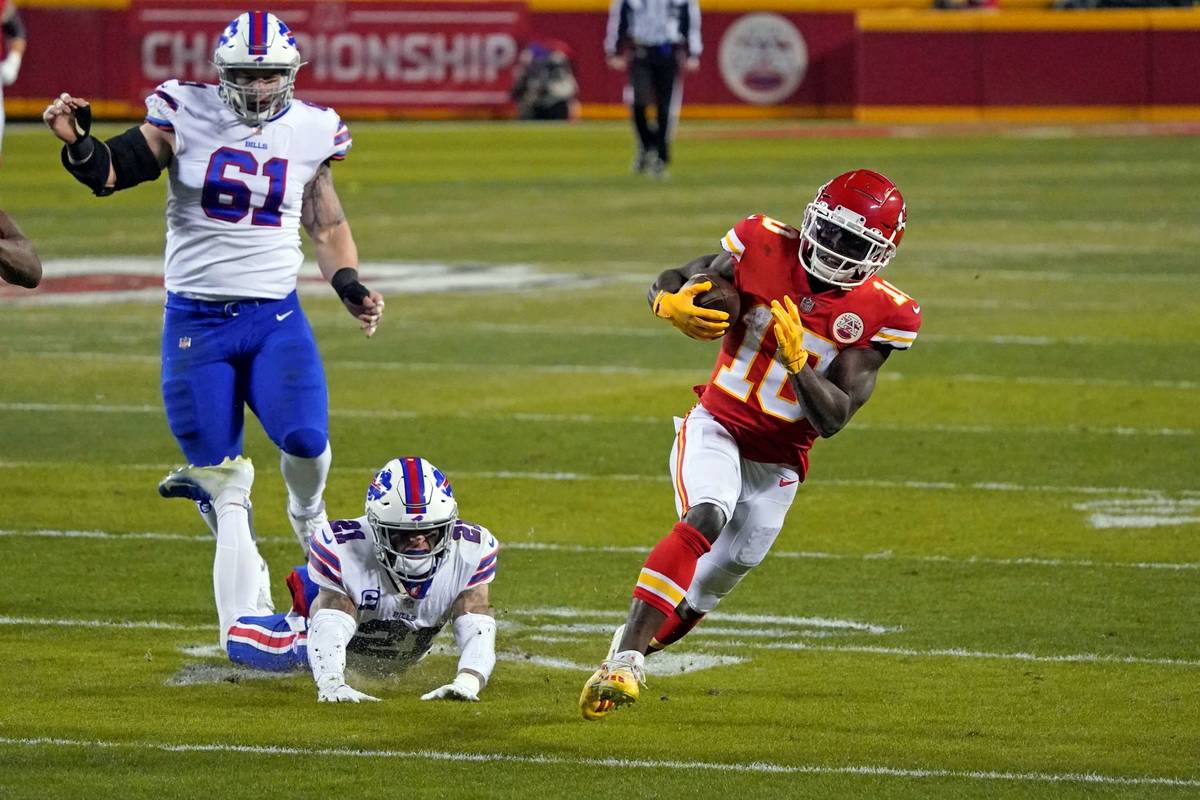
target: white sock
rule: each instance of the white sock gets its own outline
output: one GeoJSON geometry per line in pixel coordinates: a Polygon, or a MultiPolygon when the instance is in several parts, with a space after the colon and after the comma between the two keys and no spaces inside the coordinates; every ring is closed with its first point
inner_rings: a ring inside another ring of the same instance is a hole
{"type": "Polygon", "coordinates": [[[214,501],[217,517],[216,548],[213,567],[213,587],[218,616],[221,648],[226,649],[228,629],[241,616],[254,615],[257,610],[262,560],[251,534],[249,522],[249,499],[244,492],[236,489],[226,489],[214,501]]]}
{"type": "Polygon", "coordinates": [[[288,492],[288,510],[294,517],[303,518],[311,517],[323,510],[323,494],[332,459],[330,447],[327,443],[325,450],[316,458],[303,458],[282,452],[280,466],[288,492]]]}
{"type": "Polygon", "coordinates": [[[202,502],[197,501],[196,505],[199,513],[212,534],[215,537],[217,533],[217,517],[215,509],[212,503],[202,502]]]}
{"type": "Polygon", "coordinates": [[[644,669],[644,664],[645,658],[644,654],[639,651],[633,650],[627,650],[615,654],[613,659],[616,660],[624,661],[639,669],[644,669]]]}

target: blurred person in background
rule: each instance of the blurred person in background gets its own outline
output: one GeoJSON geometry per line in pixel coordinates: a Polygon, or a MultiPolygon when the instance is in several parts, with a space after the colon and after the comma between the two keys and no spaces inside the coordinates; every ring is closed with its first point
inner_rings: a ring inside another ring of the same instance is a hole
{"type": "Polygon", "coordinates": [[[518,64],[518,73],[511,95],[518,108],[518,118],[524,120],[565,120],[579,118],[577,97],[578,88],[571,62],[571,51],[569,45],[556,39],[533,40],[521,54],[518,64]]]}
{"type": "Polygon", "coordinates": [[[31,242],[4,211],[0,210],[0,276],[5,282],[27,288],[37,288],[42,276],[42,264],[31,242]]]}
{"type": "Polygon", "coordinates": [[[27,42],[25,28],[15,4],[12,0],[0,0],[3,5],[0,15],[0,29],[4,39],[6,55],[0,63],[0,143],[2,143],[3,131],[5,119],[3,105],[3,88],[13,84],[17,79],[27,42]]]}
{"type": "MultiPolygon", "coordinates": [[[[320,354],[295,289],[304,258],[298,230],[303,226],[312,242],[319,269],[368,338],[374,334],[384,309],[384,298],[358,281],[358,251],[332,177],[331,164],[347,157],[352,135],[335,110],[292,99],[296,76],[302,64],[294,36],[281,19],[263,10],[241,13],[220,35],[213,59],[220,85],[169,79],[147,97],[145,122],[103,142],[90,135],[91,111],[87,101],[63,92],[43,113],[43,120],[64,144],[60,158],[67,171],[101,198],[168,174],[165,286],[167,291],[161,345],[161,389],[169,428],[190,464],[212,466],[242,453],[245,411],[248,406],[281,453],[280,469],[288,491],[287,514],[300,545],[307,551],[310,535],[327,523],[323,495],[332,458],[328,433],[328,391],[320,354]]],[[[215,534],[218,522],[212,504],[198,500],[199,511],[215,534]]]]}
{"type": "Polygon", "coordinates": [[[664,177],[670,160],[669,144],[682,102],[681,64],[687,72],[697,71],[702,50],[699,6],[697,0],[613,0],[608,19],[604,48],[609,67],[618,70],[628,70],[631,112],[636,134],[636,150],[633,168],[635,173],[664,177]],[[648,106],[655,106],[656,116],[654,127],[650,125],[647,115],[648,106]]]}

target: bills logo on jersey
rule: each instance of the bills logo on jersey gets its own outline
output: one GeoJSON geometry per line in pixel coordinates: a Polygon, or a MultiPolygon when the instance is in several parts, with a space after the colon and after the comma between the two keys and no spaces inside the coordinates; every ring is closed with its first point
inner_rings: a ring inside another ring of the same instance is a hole
{"type": "Polygon", "coordinates": [[[834,337],[839,343],[848,344],[856,342],[862,336],[864,329],[864,323],[860,316],[852,312],[846,312],[835,318],[832,328],[834,337]]]}
{"type": "Polygon", "coordinates": [[[391,470],[381,470],[373,479],[371,483],[368,487],[367,494],[369,500],[379,500],[393,487],[391,470]]]}

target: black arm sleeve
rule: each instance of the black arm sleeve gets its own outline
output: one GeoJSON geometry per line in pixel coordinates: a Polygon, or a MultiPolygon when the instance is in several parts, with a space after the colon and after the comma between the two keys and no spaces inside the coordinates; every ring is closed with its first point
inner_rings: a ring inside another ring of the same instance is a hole
{"type": "Polygon", "coordinates": [[[26,29],[18,11],[14,10],[10,17],[4,21],[0,28],[7,39],[26,39],[26,29]]]}
{"type": "MultiPolygon", "coordinates": [[[[63,165],[75,178],[91,189],[96,196],[102,197],[147,181],[156,180],[161,173],[161,169],[156,158],[139,126],[135,126],[103,143],[95,143],[91,157],[81,163],[71,164],[68,145],[63,147],[61,157],[63,165]],[[114,187],[106,187],[110,164],[116,178],[114,187]]],[[[78,148],[79,142],[72,146],[78,148]]]]}

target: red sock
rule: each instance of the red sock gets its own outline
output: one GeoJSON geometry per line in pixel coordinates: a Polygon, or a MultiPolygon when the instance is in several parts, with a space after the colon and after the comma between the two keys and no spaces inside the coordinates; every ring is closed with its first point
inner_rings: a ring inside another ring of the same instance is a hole
{"type": "Polygon", "coordinates": [[[648,647],[648,652],[656,652],[662,650],[686,636],[690,631],[704,619],[705,614],[696,614],[685,621],[680,618],[677,613],[670,613],[652,639],[648,647]]]}
{"type": "Polygon", "coordinates": [[[697,560],[712,547],[707,539],[695,527],[680,521],[651,551],[639,576],[633,594],[635,598],[643,601],[666,614],[671,615],[678,604],[682,602],[693,578],[697,560]]]}

